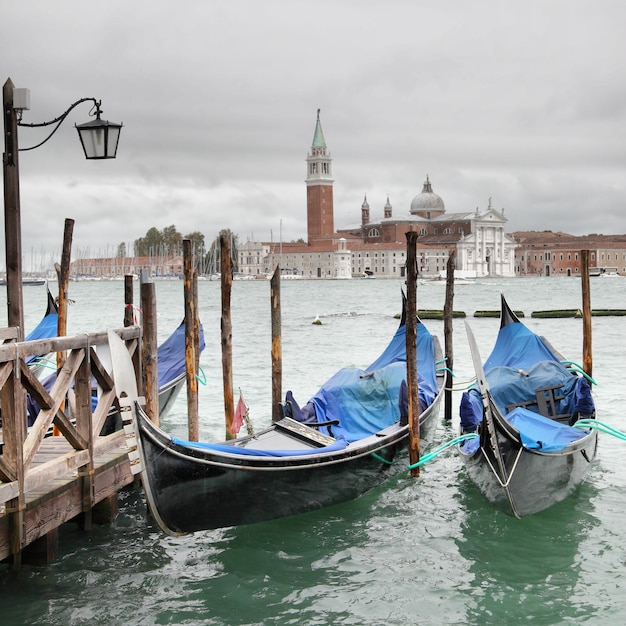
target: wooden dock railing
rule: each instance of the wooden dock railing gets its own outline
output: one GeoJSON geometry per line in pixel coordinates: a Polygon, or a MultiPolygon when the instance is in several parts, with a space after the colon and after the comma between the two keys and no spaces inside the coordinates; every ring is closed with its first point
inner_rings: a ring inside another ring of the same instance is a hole
{"type": "MultiPolygon", "coordinates": [[[[78,511],[89,517],[94,504],[132,482],[132,475],[128,469],[120,470],[119,464],[128,464],[124,454],[125,437],[122,429],[103,435],[103,427],[119,408],[108,358],[107,332],[87,334],[26,342],[16,341],[20,336],[16,329],[3,329],[0,338],[7,342],[0,345],[0,561],[10,555],[19,561],[22,549],[69,519],[78,511]],[[29,357],[63,352],[65,359],[49,391],[28,365],[29,357]],[[27,426],[27,398],[39,407],[32,426],[27,426]],[[118,462],[110,459],[104,464],[102,458],[113,451],[118,451],[118,462]],[[41,506],[46,506],[46,522],[42,522],[41,506]],[[49,436],[53,426],[58,436],[49,436]],[[50,496],[56,481],[56,496],[50,496]],[[59,489],[59,481],[68,487],[59,489]]],[[[125,341],[133,359],[141,390],[141,329],[137,326],[130,326],[116,331],[125,341]]]]}

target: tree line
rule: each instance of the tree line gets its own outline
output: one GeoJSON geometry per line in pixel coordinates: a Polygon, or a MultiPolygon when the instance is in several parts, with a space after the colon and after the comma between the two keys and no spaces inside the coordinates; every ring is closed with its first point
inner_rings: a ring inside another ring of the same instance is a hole
{"type": "MultiPolygon", "coordinates": [[[[133,242],[133,257],[164,257],[179,256],[183,254],[182,243],[184,239],[189,239],[192,243],[196,268],[199,274],[220,273],[220,238],[223,237],[231,240],[231,264],[234,272],[238,270],[237,261],[237,251],[238,237],[229,229],[221,230],[207,251],[205,237],[200,231],[195,231],[186,235],[182,235],[173,224],[160,230],[155,227],[151,227],[144,236],[137,239],[133,242]]],[[[125,243],[120,243],[117,250],[117,257],[122,258],[128,256],[128,251],[125,243]]]]}

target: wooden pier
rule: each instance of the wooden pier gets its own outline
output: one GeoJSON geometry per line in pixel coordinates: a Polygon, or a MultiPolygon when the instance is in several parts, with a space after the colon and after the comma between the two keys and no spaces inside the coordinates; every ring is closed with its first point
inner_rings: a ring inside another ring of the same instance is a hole
{"type": "MultiPolygon", "coordinates": [[[[108,363],[108,341],[106,332],[26,342],[19,341],[19,328],[0,330],[0,378],[0,408],[2,420],[0,435],[0,561],[10,559],[17,568],[35,547],[49,561],[56,550],[57,529],[61,524],[76,518],[87,529],[98,520],[103,510],[110,513],[103,518],[110,521],[116,512],[117,494],[120,489],[134,482],[124,430],[105,429],[120,408],[116,397],[114,381],[108,363]],[[26,364],[29,356],[53,354],[63,354],[64,362],[49,392],[26,364]],[[27,393],[40,409],[32,426],[27,428],[27,393]],[[94,380],[98,390],[97,396],[93,394],[94,380]],[[51,436],[52,427],[57,435],[51,436]]],[[[137,325],[115,331],[125,340],[134,362],[138,380],[141,380],[141,330],[137,325]]]]}

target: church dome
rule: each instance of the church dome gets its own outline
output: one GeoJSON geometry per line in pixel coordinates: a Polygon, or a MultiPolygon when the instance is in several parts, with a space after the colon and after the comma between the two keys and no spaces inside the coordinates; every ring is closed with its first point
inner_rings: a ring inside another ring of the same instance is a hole
{"type": "Polygon", "coordinates": [[[413,198],[410,209],[410,214],[420,214],[426,212],[437,212],[437,214],[441,214],[445,212],[445,206],[441,197],[437,194],[433,192],[431,184],[427,175],[426,183],[425,181],[422,192],[413,198]]]}

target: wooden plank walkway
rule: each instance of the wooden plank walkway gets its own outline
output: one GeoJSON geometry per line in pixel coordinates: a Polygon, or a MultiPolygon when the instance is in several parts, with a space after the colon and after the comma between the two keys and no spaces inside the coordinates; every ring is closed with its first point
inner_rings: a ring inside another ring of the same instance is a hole
{"type": "MultiPolygon", "coordinates": [[[[93,507],[118,493],[120,489],[135,482],[131,471],[123,432],[121,431],[100,440],[109,440],[95,443],[96,452],[100,442],[102,451],[94,455],[93,474],[83,473],[69,465],[68,472],[25,492],[25,506],[23,518],[24,542],[26,547],[65,523],[82,514],[89,515],[93,507]]],[[[62,437],[47,437],[42,444],[32,463],[33,471],[45,464],[63,457],[70,460],[75,452],[69,443],[62,437]]],[[[0,505],[0,560],[4,560],[11,556],[10,526],[10,516],[5,505],[0,505]]]]}

